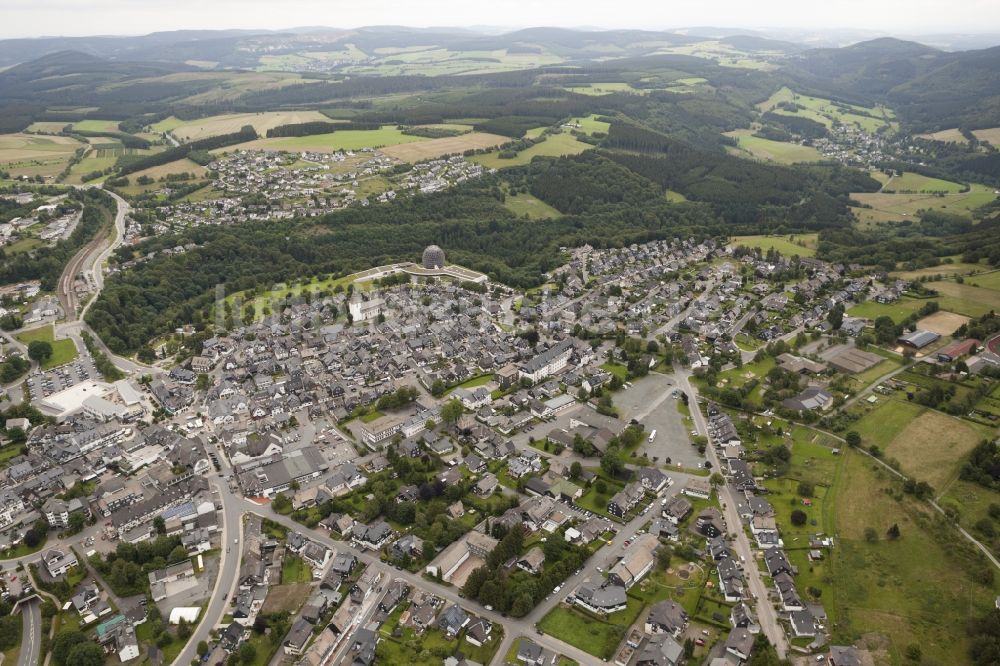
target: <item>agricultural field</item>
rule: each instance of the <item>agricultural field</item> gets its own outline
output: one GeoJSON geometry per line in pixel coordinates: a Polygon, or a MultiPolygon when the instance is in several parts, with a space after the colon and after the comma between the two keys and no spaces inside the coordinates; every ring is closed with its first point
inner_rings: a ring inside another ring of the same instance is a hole
{"type": "Polygon", "coordinates": [[[968,663],[965,624],[970,617],[991,608],[998,585],[974,582],[969,574],[984,565],[980,557],[969,553],[971,546],[938,519],[933,509],[906,496],[896,500],[886,489],[898,492],[899,482],[871,459],[855,451],[845,451],[845,464],[833,488],[836,499],[831,532],[840,536],[826,563],[822,599],[833,619],[834,643],[849,643],[874,632],[886,647],[886,662],[900,664],[907,645],[920,644],[924,660],[950,664],[968,663]],[[893,541],[885,535],[888,527],[898,525],[901,536],[893,541]],[[872,528],[876,538],[873,543],[865,538],[865,531],[872,528]]]}
{"type": "Polygon", "coordinates": [[[28,126],[25,130],[25,133],[42,134],[60,134],[69,123],[54,121],[37,121],[28,126]]]}
{"type": "Polygon", "coordinates": [[[207,172],[206,168],[186,158],[133,173],[128,176],[130,184],[122,189],[126,194],[133,195],[162,188],[163,184],[159,182],[161,178],[171,174],[190,173],[198,177],[204,176],[207,172]],[[136,181],[143,176],[151,177],[154,182],[148,185],[139,185],[136,181]]]}
{"type": "Polygon", "coordinates": [[[594,147],[590,144],[581,142],[569,133],[565,132],[549,135],[546,140],[518,153],[516,157],[509,159],[502,159],[495,153],[473,156],[470,160],[490,168],[500,169],[513,166],[521,166],[529,163],[536,156],[553,156],[576,155],[594,147]]]}
{"type": "Polygon", "coordinates": [[[60,136],[42,136],[18,133],[0,135],[0,169],[8,170],[14,175],[32,175],[54,176],[61,172],[77,149],[84,145],[72,138],[60,136]]]}
{"type": "Polygon", "coordinates": [[[995,147],[1000,146],[1000,127],[996,127],[994,128],[983,129],[977,130],[973,130],[973,134],[979,141],[986,141],[990,143],[995,147]]]}
{"type": "Polygon", "coordinates": [[[781,142],[753,136],[754,129],[741,129],[725,133],[725,135],[736,139],[739,147],[731,153],[744,157],[748,156],[765,161],[786,164],[821,161],[823,157],[821,153],[813,147],[787,142],[781,142]]]}
{"type": "Polygon", "coordinates": [[[78,356],[78,351],[73,341],[69,338],[58,340],[54,339],[54,326],[50,325],[23,331],[16,336],[18,340],[27,345],[36,340],[44,341],[50,343],[52,347],[52,355],[40,365],[44,371],[70,362],[78,356]]]}
{"type": "Polygon", "coordinates": [[[883,186],[882,192],[921,193],[958,193],[965,189],[966,185],[910,172],[905,172],[900,176],[892,176],[883,186]]]}
{"type": "Polygon", "coordinates": [[[974,183],[968,192],[951,193],[946,195],[880,192],[876,193],[852,193],[850,198],[871,208],[851,208],[861,223],[874,224],[904,220],[913,216],[920,210],[931,209],[962,215],[967,215],[972,211],[996,199],[994,190],[974,183]]]}
{"type": "Polygon", "coordinates": [[[432,141],[426,138],[404,134],[393,126],[385,126],[378,130],[347,130],[324,134],[299,137],[286,137],[264,138],[212,151],[215,155],[236,150],[281,150],[293,152],[307,151],[326,152],[334,152],[342,150],[358,150],[364,148],[382,148],[407,143],[432,141]]]}
{"type": "Polygon", "coordinates": [[[556,218],[562,215],[559,211],[529,193],[519,193],[515,195],[507,194],[504,201],[504,206],[518,216],[526,216],[532,219],[556,218]]]}
{"type": "Polygon", "coordinates": [[[185,98],[183,102],[193,105],[205,105],[210,106],[231,101],[249,92],[279,89],[290,85],[314,83],[317,79],[305,79],[297,74],[277,72],[252,72],[229,70],[231,71],[218,71],[182,72],[154,78],[155,82],[186,84],[195,89],[205,90],[185,98]]]}
{"type": "Polygon", "coordinates": [[[793,234],[786,236],[768,236],[764,235],[754,236],[735,236],[730,239],[730,246],[746,246],[752,248],[758,248],[765,252],[773,248],[780,253],[787,256],[798,255],[802,257],[810,257],[815,256],[818,234],[793,234]]]}
{"type": "Polygon", "coordinates": [[[598,120],[597,114],[585,117],[573,118],[568,121],[569,124],[574,124],[579,125],[578,130],[587,134],[592,135],[597,132],[607,133],[610,127],[610,123],[598,120]]]}
{"type": "Polygon", "coordinates": [[[562,62],[563,58],[544,50],[537,53],[508,53],[507,49],[454,51],[443,48],[429,46],[403,50],[397,48],[386,54],[377,54],[374,61],[346,65],[343,71],[353,74],[385,76],[416,75],[432,76],[447,75],[465,75],[530,69],[562,62]]]}
{"type": "Polygon", "coordinates": [[[383,153],[404,162],[418,162],[452,154],[460,154],[467,150],[493,148],[512,140],[508,137],[488,133],[472,132],[458,136],[433,139],[396,145],[381,149],[383,153]]]}
{"type": "Polygon", "coordinates": [[[89,119],[73,123],[72,126],[74,130],[101,132],[119,132],[118,125],[119,121],[115,120],[89,119]]]}
{"type": "Polygon", "coordinates": [[[993,271],[976,275],[965,280],[965,284],[972,286],[985,288],[987,289],[1000,291],[1000,271],[993,271]]]}
{"type": "Polygon", "coordinates": [[[265,136],[268,130],[280,125],[302,123],[315,121],[334,122],[328,117],[317,111],[280,111],[270,112],[218,115],[178,124],[173,123],[168,120],[153,126],[156,131],[171,131],[174,137],[183,142],[189,142],[209,137],[236,132],[246,125],[252,125],[260,136],[265,136]]]}
{"type": "Polygon", "coordinates": [[[593,83],[589,84],[563,87],[563,89],[569,92],[586,95],[599,96],[617,93],[647,94],[651,89],[637,89],[624,82],[606,82],[604,83],[593,83]]]}
{"type": "Polygon", "coordinates": [[[871,409],[858,421],[851,426],[851,430],[857,431],[862,437],[864,446],[875,445],[884,450],[909,423],[916,420],[927,408],[908,401],[891,399],[883,399],[877,406],[871,409]]]}
{"type": "Polygon", "coordinates": [[[919,138],[946,143],[953,143],[966,144],[968,141],[958,128],[952,128],[930,133],[915,135],[919,138]]]}
{"type": "Polygon", "coordinates": [[[969,452],[987,434],[973,425],[960,419],[931,410],[926,410],[916,418],[909,421],[905,426],[883,449],[885,455],[899,461],[901,471],[917,480],[929,482],[936,489],[943,488],[956,477],[960,466],[969,452]]]}
{"type": "Polygon", "coordinates": [[[829,128],[836,122],[855,125],[868,132],[873,133],[885,125],[895,126],[894,115],[891,110],[881,107],[869,108],[836,102],[829,100],[796,93],[784,86],[767,100],[757,106],[761,112],[771,111],[783,115],[806,117],[822,124],[829,128]],[[792,102],[805,108],[797,111],[791,111],[777,107],[782,102],[792,102]]]}
{"type": "MultiPolygon", "coordinates": [[[[891,273],[891,277],[896,277],[908,280],[916,280],[926,276],[947,276],[949,277],[959,275],[966,276],[986,269],[986,264],[973,264],[956,261],[955,262],[942,264],[909,271],[896,271],[891,273]]],[[[998,284],[995,288],[1000,289],[1000,280],[998,280],[998,284]]],[[[974,281],[979,282],[981,278],[977,277],[974,281]]]]}
{"type": "MultiPolygon", "coordinates": [[[[931,288],[940,293],[932,299],[937,301],[942,309],[973,317],[979,317],[991,311],[1000,311],[1000,290],[980,287],[969,284],[960,284],[950,281],[941,281],[930,284],[931,288]]],[[[974,278],[971,282],[978,282],[974,278]]]]}

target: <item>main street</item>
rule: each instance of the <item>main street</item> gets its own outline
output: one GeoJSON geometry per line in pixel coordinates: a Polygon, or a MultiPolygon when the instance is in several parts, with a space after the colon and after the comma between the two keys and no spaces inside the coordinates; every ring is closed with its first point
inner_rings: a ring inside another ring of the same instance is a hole
{"type": "MultiPolygon", "coordinates": [[[[780,658],[785,658],[788,646],[784,632],[778,621],[777,614],[769,599],[767,589],[763,582],[751,547],[737,510],[737,503],[730,484],[726,483],[719,488],[720,498],[727,526],[731,534],[735,534],[734,548],[744,563],[744,574],[748,581],[751,592],[757,601],[756,608],[759,623],[765,635],[775,648],[780,658]]],[[[715,470],[723,469],[714,446],[711,441],[710,431],[698,403],[698,395],[690,382],[690,372],[679,372],[680,383],[689,397],[690,411],[699,432],[708,437],[709,441],[706,451],[715,470]]]]}

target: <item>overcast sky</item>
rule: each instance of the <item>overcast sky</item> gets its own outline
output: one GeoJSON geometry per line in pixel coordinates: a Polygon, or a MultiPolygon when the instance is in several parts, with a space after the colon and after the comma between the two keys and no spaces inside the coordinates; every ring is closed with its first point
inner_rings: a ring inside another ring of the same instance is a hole
{"type": "Polygon", "coordinates": [[[0,37],[27,37],[61,35],[136,34],[175,29],[265,28],[276,29],[304,26],[358,27],[367,25],[454,26],[503,26],[507,27],[548,26],[663,29],[690,26],[805,28],[856,28],[896,34],[959,32],[1000,32],[1000,0],[819,0],[490,0],[227,0],[0,0],[0,37]]]}

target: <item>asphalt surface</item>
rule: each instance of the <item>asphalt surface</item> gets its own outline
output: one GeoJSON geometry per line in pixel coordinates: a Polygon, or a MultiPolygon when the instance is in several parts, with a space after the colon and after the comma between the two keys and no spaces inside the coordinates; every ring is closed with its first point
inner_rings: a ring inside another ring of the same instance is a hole
{"type": "Polygon", "coordinates": [[[42,638],[41,628],[40,604],[37,598],[20,605],[23,625],[22,639],[18,662],[18,666],[37,666],[40,654],[42,638]]]}

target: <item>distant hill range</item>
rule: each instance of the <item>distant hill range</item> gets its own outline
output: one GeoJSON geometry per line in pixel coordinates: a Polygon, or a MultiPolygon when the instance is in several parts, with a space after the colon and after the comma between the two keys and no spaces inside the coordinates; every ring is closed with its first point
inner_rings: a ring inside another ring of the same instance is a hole
{"type": "MultiPolygon", "coordinates": [[[[23,125],[25,120],[67,105],[100,107],[103,114],[114,107],[116,117],[153,112],[153,105],[207,105],[199,95],[219,86],[219,78],[171,75],[212,70],[228,77],[260,66],[260,56],[338,51],[350,46],[364,58],[380,49],[423,47],[463,52],[545,53],[553,64],[536,70],[501,73],[479,82],[483,85],[530,85],[555,68],[573,66],[580,74],[606,72],[604,80],[622,81],[648,67],[664,67],[671,59],[684,72],[710,61],[678,54],[677,48],[710,40],[715,47],[763,57],[771,71],[716,69],[714,85],[731,85],[733,76],[749,77],[763,89],[788,85],[797,91],[865,105],[882,102],[894,108],[908,130],[923,131],[957,127],[973,129],[1000,125],[1000,47],[949,52],[911,41],[884,37],[837,48],[816,48],[754,32],[742,34],[709,27],[680,31],[610,30],[606,31],[537,27],[492,36],[466,29],[377,26],[353,30],[310,27],[278,32],[237,30],[160,32],[137,37],[89,37],[0,40],[0,90],[2,129],[23,125]]],[[[242,92],[210,102],[237,110],[257,110],[266,97],[242,92]]],[[[396,76],[398,91],[421,89],[425,80],[428,90],[447,87],[447,77],[396,76]]],[[[290,90],[285,103],[304,105],[337,99],[337,95],[321,98],[334,84],[325,82],[314,89],[317,100],[290,90]]],[[[359,95],[364,93],[357,74],[349,74],[359,95]]],[[[310,78],[331,81],[329,73],[309,73],[310,78]]]]}

